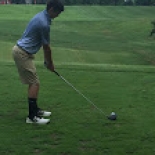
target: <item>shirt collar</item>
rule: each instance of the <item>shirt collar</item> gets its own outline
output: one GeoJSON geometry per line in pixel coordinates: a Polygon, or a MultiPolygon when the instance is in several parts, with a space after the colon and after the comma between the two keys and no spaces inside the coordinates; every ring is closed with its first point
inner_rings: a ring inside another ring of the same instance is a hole
{"type": "Polygon", "coordinates": [[[45,15],[47,18],[49,25],[51,25],[52,20],[47,11],[48,10],[44,10],[45,15]]]}

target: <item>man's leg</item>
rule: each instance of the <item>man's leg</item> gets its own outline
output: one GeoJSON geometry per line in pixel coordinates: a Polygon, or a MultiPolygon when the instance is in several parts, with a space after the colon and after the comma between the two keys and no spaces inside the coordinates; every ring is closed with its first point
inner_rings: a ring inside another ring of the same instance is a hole
{"type": "Polygon", "coordinates": [[[29,84],[28,93],[28,98],[36,98],[37,99],[38,98],[38,94],[40,85],[38,84],[29,84]]]}
{"type": "Polygon", "coordinates": [[[29,110],[29,118],[32,119],[36,116],[37,116],[38,108],[37,104],[37,100],[39,89],[39,83],[37,84],[29,84],[28,91],[28,96],[29,110]]]}
{"type": "Polygon", "coordinates": [[[32,117],[39,116],[50,116],[51,114],[51,112],[45,111],[40,109],[37,104],[37,100],[39,91],[39,85],[40,87],[39,83],[35,84],[30,84],[28,90],[28,95],[29,111],[29,118],[32,119],[34,118],[32,117]]]}
{"type": "MultiPolygon", "coordinates": [[[[46,124],[50,122],[50,119],[46,119],[38,117],[38,111],[37,100],[39,89],[39,80],[37,75],[35,66],[32,61],[34,57],[31,55],[27,53],[21,49],[17,46],[14,46],[13,49],[13,57],[19,73],[22,83],[27,84],[28,84],[28,93],[29,111],[29,117],[26,118],[26,123],[33,123],[42,124],[46,124]]],[[[45,114],[42,116],[49,116],[49,112],[47,113],[44,112],[43,114],[45,114]]],[[[51,115],[51,112],[50,113],[51,115]]]]}

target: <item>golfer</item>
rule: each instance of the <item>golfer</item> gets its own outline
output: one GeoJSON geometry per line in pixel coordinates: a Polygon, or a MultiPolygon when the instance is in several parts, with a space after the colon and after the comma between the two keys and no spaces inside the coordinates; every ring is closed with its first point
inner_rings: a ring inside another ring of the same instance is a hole
{"type": "Polygon", "coordinates": [[[18,70],[19,75],[22,82],[23,83],[28,85],[28,95],[29,113],[27,118],[26,119],[26,123],[46,124],[50,122],[50,119],[44,118],[50,116],[52,112],[45,111],[40,109],[37,104],[37,100],[38,96],[40,83],[36,70],[36,68],[33,62],[34,56],[40,49],[42,46],[43,48],[44,56],[44,60],[46,64],[47,69],[48,69],[53,72],[54,70],[54,66],[52,56],[52,52],[50,46],[50,25],[54,18],[58,17],[59,14],[63,11],[64,11],[64,6],[61,1],[57,0],[51,0],[47,2],[46,9],[40,12],[33,17],[28,24],[22,36],[17,42],[15,46],[13,48],[13,57],[18,70]]]}

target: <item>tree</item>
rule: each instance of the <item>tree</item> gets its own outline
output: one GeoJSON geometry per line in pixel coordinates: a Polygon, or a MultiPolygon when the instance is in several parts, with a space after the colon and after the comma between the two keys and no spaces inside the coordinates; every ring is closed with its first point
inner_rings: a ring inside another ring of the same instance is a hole
{"type": "Polygon", "coordinates": [[[135,0],[136,5],[154,5],[155,4],[155,0],[135,0]]]}

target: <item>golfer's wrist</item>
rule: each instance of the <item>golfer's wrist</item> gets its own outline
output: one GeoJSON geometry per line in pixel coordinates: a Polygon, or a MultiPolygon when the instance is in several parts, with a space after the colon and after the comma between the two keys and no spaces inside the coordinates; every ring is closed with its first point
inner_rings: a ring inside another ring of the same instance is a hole
{"type": "Polygon", "coordinates": [[[48,66],[53,64],[52,61],[44,61],[44,65],[48,66]]]}

